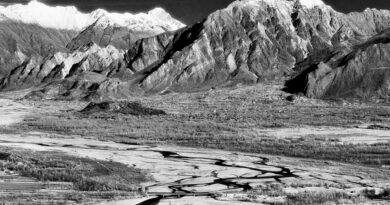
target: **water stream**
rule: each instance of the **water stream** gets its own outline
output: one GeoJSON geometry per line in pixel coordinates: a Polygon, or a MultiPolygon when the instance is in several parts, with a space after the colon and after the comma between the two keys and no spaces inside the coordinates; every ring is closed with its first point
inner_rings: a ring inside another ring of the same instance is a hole
{"type": "Polygon", "coordinates": [[[25,148],[41,151],[61,151],[73,155],[93,158],[101,160],[111,160],[120,162],[143,169],[149,170],[155,179],[154,183],[145,185],[146,192],[151,198],[139,204],[157,204],[167,199],[180,199],[184,197],[204,197],[212,199],[217,192],[234,192],[247,191],[260,184],[272,182],[277,182],[282,183],[282,179],[299,177],[287,167],[272,165],[268,164],[269,160],[265,157],[215,150],[178,147],[160,146],[141,146],[124,144],[107,141],[105,142],[93,139],[82,139],[81,137],[55,136],[42,133],[32,133],[27,135],[11,135],[1,136],[0,145],[7,146],[25,148]]]}

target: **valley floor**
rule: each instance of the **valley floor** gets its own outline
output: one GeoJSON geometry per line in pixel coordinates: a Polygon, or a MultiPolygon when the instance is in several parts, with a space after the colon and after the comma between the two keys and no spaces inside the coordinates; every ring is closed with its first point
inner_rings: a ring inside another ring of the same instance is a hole
{"type": "MultiPolygon", "coordinates": [[[[133,116],[101,112],[88,115],[78,112],[88,105],[84,102],[38,101],[16,101],[12,99],[4,99],[0,101],[0,115],[6,117],[1,119],[0,145],[9,149],[31,150],[35,152],[59,152],[65,155],[97,160],[117,162],[148,171],[153,179],[142,184],[149,198],[124,201],[125,204],[238,204],[262,203],[267,204],[325,204],[332,201],[341,204],[384,204],[389,203],[390,177],[390,108],[386,105],[375,105],[346,102],[327,102],[298,97],[292,102],[286,100],[288,94],[281,92],[280,86],[266,85],[258,85],[250,87],[241,86],[234,89],[212,90],[200,93],[174,94],[145,97],[136,97],[130,101],[138,101],[144,106],[166,111],[168,115],[146,116],[133,116]]],[[[9,98],[17,93],[2,94],[9,98]]]]}

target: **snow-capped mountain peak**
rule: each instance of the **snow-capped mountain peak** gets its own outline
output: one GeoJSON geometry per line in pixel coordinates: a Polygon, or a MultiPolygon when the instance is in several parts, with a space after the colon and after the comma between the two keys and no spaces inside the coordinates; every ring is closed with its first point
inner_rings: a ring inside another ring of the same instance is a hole
{"type": "Polygon", "coordinates": [[[25,5],[21,4],[17,4],[11,5],[6,7],[0,6],[0,14],[1,14],[9,18],[9,19],[31,24],[36,24],[40,25],[44,27],[53,28],[72,30],[81,30],[84,26],[90,22],[87,15],[80,12],[73,6],[61,7],[51,7],[44,4],[38,1],[34,0],[25,5]]]}
{"type": "Polygon", "coordinates": [[[170,16],[166,11],[161,8],[154,9],[147,13],[132,14],[130,13],[111,13],[103,9],[98,9],[90,13],[86,13],[80,12],[75,6],[49,6],[36,0],[32,0],[27,4],[15,4],[4,7],[5,6],[0,6],[0,16],[3,16],[7,18],[0,18],[0,20],[9,19],[30,24],[37,24],[43,27],[50,28],[59,29],[80,31],[95,22],[100,20],[106,24],[110,24],[134,28],[140,27],[141,30],[145,25],[148,27],[162,27],[168,30],[176,30],[185,26],[184,24],[170,16]]]}

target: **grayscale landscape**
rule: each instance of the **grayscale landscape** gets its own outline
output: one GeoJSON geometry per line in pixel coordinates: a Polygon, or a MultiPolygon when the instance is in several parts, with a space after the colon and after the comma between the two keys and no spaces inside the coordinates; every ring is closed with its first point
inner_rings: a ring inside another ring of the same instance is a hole
{"type": "Polygon", "coordinates": [[[109,12],[101,8],[88,13],[70,5],[54,6],[33,0],[24,4],[9,3],[0,5],[0,204],[32,204],[160,205],[233,205],[237,204],[292,205],[331,205],[336,204],[387,205],[390,201],[390,10],[368,9],[361,12],[340,12],[320,0],[238,0],[212,13],[203,20],[187,25],[159,7],[138,14],[109,12]]]}

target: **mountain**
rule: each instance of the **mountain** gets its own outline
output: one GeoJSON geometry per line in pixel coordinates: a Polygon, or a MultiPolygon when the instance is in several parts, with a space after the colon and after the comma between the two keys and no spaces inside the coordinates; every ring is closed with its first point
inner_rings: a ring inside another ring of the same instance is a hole
{"type": "Polygon", "coordinates": [[[101,9],[85,14],[79,11],[74,7],[64,7],[60,6],[54,7],[49,6],[37,1],[32,1],[25,5],[21,4],[14,4],[6,7],[0,6],[0,77],[4,76],[10,70],[25,63],[31,59],[39,60],[37,62],[43,61],[58,52],[66,52],[73,51],[84,45],[94,42],[102,46],[114,45],[119,48],[129,48],[129,43],[144,37],[148,37],[169,31],[173,31],[185,26],[181,22],[177,21],[161,8],[157,8],[146,13],[133,14],[127,13],[122,14],[116,13],[110,13],[101,9]]]}
{"type": "Polygon", "coordinates": [[[321,58],[336,49],[342,50],[361,43],[389,26],[390,11],[370,9],[360,13],[343,14],[336,11],[319,1],[286,1],[264,0],[235,1],[227,8],[213,13],[203,22],[173,36],[162,35],[149,39],[143,39],[129,52],[135,56],[129,60],[129,66],[144,76],[136,83],[148,92],[175,91],[191,91],[219,86],[241,83],[250,83],[263,82],[280,83],[296,74],[297,70],[291,69],[306,59],[321,58]],[[169,41],[161,46],[162,39],[169,41]]]}
{"type": "Polygon", "coordinates": [[[94,44],[91,44],[72,53],[62,53],[60,52],[43,62],[39,59],[33,58],[14,69],[9,75],[0,82],[1,86],[7,85],[7,89],[22,89],[41,84],[46,84],[45,94],[55,96],[61,93],[63,95],[76,95],[78,92],[85,92],[97,86],[105,81],[110,77],[125,77],[126,74],[131,75],[127,70],[121,70],[125,64],[123,61],[124,51],[116,49],[112,46],[102,48],[94,44]],[[69,91],[75,91],[72,93],[69,91]]]}
{"type": "Polygon", "coordinates": [[[20,22],[16,22],[8,19],[3,19],[0,23],[0,77],[1,77],[30,58],[44,58],[52,55],[58,52],[66,52],[67,50],[66,46],[77,33],[78,32],[67,30],[59,30],[48,28],[44,28],[40,26],[32,24],[25,24],[20,22]]]}
{"type": "Polygon", "coordinates": [[[315,62],[306,62],[297,66],[297,69],[302,70],[296,77],[286,82],[286,91],[294,93],[302,93],[309,97],[329,99],[358,99],[367,101],[384,102],[390,102],[390,29],[386,29],[363,43],[341,50],[335,50],[330,54],[321,58],[315,62]]]}
{"type": "MultiPolygon", "coordinates": [[[[336,50],[341,55],[353,51],[357,46],[362,45],[374,36],[390,26],[390,12],[384,10],[368,9],[364,11],[347,14],[340,13],[318,0],[242,0],[234,2],[226,8],[213,13],[203,21],[175,32],[168,32],[158,35],[141,39],[131,44],[126,53],[109,66],[102,66],[98,59],[96,62],[102,70],[94,71],[93,66],[78,62],[71,65],[74,75],[54,75],[53,73],[65,72],[63,66],[57,67],[49,72],[45,71],[42,80],[26,83],[30,86],[39,86],[38,96],[53,98],[63,97],[82,98],[125,98],[135,94],[175,92],[190,92],[241,83],[250,84],[261,82],[282,83],[286,80],[304,75],[313,65],[335,56],[336,50]],[[86,80],[84,76],[99,75],[101,80],[91,83],[90,77],[86,80]],[[112,73],[124,73],[116,75],[112,73]]],[[[3,79],[1,85],[1,89],[9,89],[27,85],[22,81],[16,82],[11,79],[18,79],[26,69],[26,65],[16,69],[3,79]]],[[[74,47],[75,52],[87,52],[92,47],[99,46],[90,43],[74,47]]],[[[33,66],[39,74],[45,62],[33,66]]],[[[293,84],[287,87],[294,87],[302,84],[293,84]]]]}
{"type": "Polygon", "coordinates": [[[163,33],[177,30],[185,26],[185,25],[171,17],[166,11],[160,8],[155,8],[146,14],[142,13],[134,15],[127,13],[123,14],[111,13],[101,9],[95,11],[91,13],[92,18],[97,20],[88,26],[66,46],[71,50],[74,50],[92,42],[103,47],[108,45],[112,45],[120,49],[129,49],[132,43],[140,39],[157,35],[163,33]]]}
{"type": "Polygon", "coordinates": [[[98,9],[90,13],[81,13],[76,7],[70,6],[63,7],[61,6],[52,7],[40,2],[36,0],[32,0],[27,5],[16,4],[5,7],[0,7],[0,15],[11,20],[28,24],[35,24],[45,28],[60,30],[64,30],[75,31],[80,33],[71,41],[67,47],[72,51],[86,44],[93,42],[101,46],[113,45],[119,48],[129,48],[129,43],[133,42],[141,38],[149,37],[169,31],[174,31],[186,26],[161,8],[156,8],[146,13],[130,14],[132,13],[111,13],[102,9],[98,9]]]}

